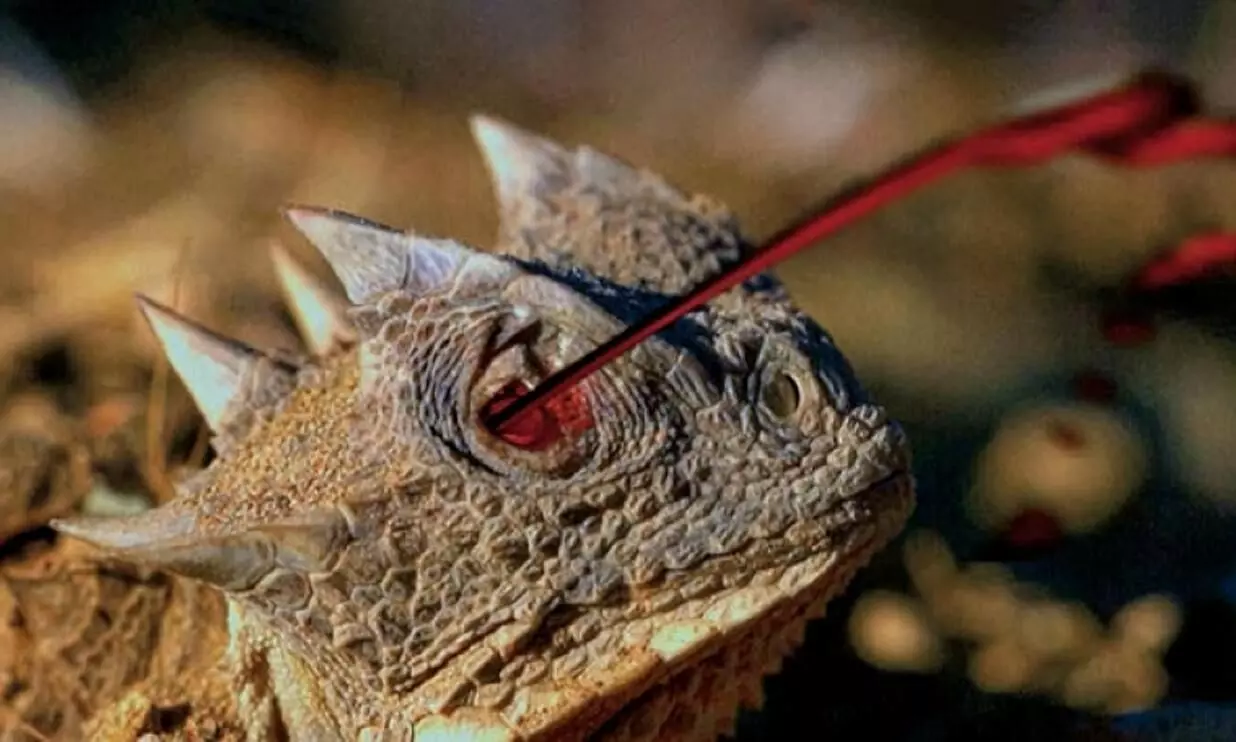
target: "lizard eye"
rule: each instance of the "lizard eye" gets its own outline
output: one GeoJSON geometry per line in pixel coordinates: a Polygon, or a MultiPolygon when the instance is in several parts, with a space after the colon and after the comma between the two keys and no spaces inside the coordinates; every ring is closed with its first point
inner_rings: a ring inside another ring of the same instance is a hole
{"type": "MultiPolygon", "coordinates": [[[[500,429],[491,428],[490,432],[511,446],[530,451],[544,450],[554,445],[562,436],[563,432],[557,419],[543,409],[531,411],[513,420],[507,425],[500,429]]],[[[533,389],[525,380],[516,379],[499,389],[481,409],[481,421],[487,420],[533,389]]]]}
{"type": "Polygon", "coordinates": [[[527,326],[512,332],[510,327],[499,328],[493,348],[494,355],[480,372],[471,391],[470,413],[475,423],[473,441],[478,453],[493,464],[554,474],[568,474],[587,452],[591,417],[582,394],[569,392],[565,397],[520,416],[499,430],[490,426],[487,419],[539,385],[556,367],[554,349],[557,339],[552,328],[527,326]]]}
{"type": "Polygon", "coordinates": [[[794,417],[800,407],[802,396],[798,383],[791,375],[778,371],[771,371],[765,377],[761,390],[761,404],[775,417],[782,420],[788,420],[794,417]]]}

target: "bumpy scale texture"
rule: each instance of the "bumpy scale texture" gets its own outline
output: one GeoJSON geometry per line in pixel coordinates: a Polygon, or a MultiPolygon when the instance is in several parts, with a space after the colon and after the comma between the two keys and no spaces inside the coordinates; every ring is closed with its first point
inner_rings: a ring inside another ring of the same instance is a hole
{"type": "Polygon", "coordinates": [[[273,357],[146,302],[147,317],[215,433],[219,457],[164,506],[135,517],[57,521],[57,527],[118,557],[220,591],[227,605],[226,648],[199,670],[144,681],[90,723],[97,739],[243,738],[253,740],[710,740],[729,730],[740,706],[759,706],[761,681],[800,640],[804,625],[905,522],[913,503],[908,448],[901,429],[867,399],[826,332],[792,306],[777,281],[765,276],[731,292],[600,371],[534,420],[536,431],[496,434],[483,422],[487,404],[538,382],[751,249],[725,208],[588,148],[569,149],[480,116],[472,123],[495,182],[503,221],[493,253],[402,232],[338,212],[294,207],[286,215],[332,264],[350,300],[336,299],[280,253],[276,258],[313,357],[273,357]],[[179,725],[151,725],[157,704],[183,710],[179,725]]]}

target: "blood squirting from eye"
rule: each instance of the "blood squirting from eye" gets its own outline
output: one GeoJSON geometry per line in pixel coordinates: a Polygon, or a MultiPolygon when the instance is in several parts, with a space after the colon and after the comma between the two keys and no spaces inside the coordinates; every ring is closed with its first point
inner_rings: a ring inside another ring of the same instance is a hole
{"type": "Polygon", "coordinates": [[[1134,280],[1135,288],[1142,290],[1151,290],[1169,287],[1204,277],[1208,274],[1223,271],[1231,271],[1236,262],[1236,234],[1219,232],[1194,235],[1184,240],[1171,250],[1161,255],[1140,270],[1134,280]]]}
{"type": "MultiPolygon", "coordinates": [[[[540,451],[548,449],[567,436],[577,435],[593,427],[594,421],[587,403],[578,387],[573,387],[568,393],[490,430],[509,445],[529,451],[540,451]]],[[[485,405],[481,412],[481,420],[487,420],[531,391],[531,387],[521,380],[515,380],[502,387],[485,405]]]]}
{"type": "MultiPolygon", "coordinates": [[[[972,167],[1021,167],[1039,165],[1056,156],[1080,151],[1129,167],[1148,167],[1207,156],[1236,156],[1236,120],[1210,119],[1199,117],[1200,102],[1194,87],[1185,79],[1150,71],[1127,86],[1094,97],[988,127],[929,150],[836,199],[806,219],[796,223],[761,248],[625,330],[548,379],[488,422],[503,430],[513,420],[566,395],[585,378],[678,319],[736,285],[768,269],[866,215],[954,172],[972,167]]],[[[1136,344],[1144,340],[1144,328],[1117,324],[1104,330],[1114,342],[1136,344]]],[[[1223,252],[1212,244],[1200,252],[1223,252]]]]}

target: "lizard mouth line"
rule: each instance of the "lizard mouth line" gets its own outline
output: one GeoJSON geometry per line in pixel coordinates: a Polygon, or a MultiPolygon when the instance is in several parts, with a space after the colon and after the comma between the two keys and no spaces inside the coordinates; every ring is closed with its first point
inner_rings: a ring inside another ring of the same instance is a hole
{"type": "Polygon", "coordinates": [[[879,550],[898,533],[911,513],[914,503],[914,480],[909,470],[899,470],[883,477],[864,487],[856,490],[842,498],[825,512],[824,517],[845,513],[850,524],[847,528],[828,528],[830,535],[847,539],[846,529],[854,527],[855,506],[861,508],[860,527],[865,533],[862,550],[872,552],[879,550]]]}
{"type": "Polygon", "coordinates": [[[885,488],[889,486],[898,485],[909,479],[910,473],[908,470],[897,470],[857,490],[854,494],[848,495],[848,497],[862,496],[885,488]]]}
{"type": "Polygon", "coordinates": [[[907,469],[893,472],[873,481],[842,496],[827,512],[832,513],[855,502],[873,506],[878,511],[891,500],[904,500],[908,502],[913,498],[913,480],[911,472],[907,469]]]}
{"type": "MultiPolygon", "coordinates": [[[[819,555],[820,549],[831,550],[841,547],[844,551],[861,556],[858,562],[864,562],[871,554],[880,549],[897,534],[910,514],[914,500],[914,484],[910,470],[898,470],[876,480],[867,486],[856,489],[845,495],[815,516],[816,521],[838,521],[846,525],[835,524],[822,529],[814,546],[809,548],[807,553],[787,561],[775,558],[756,569],[760,570],[783,569],[797,562],[811,559],[819,555]]],[[[688,574],[689,570],[669,570],[667,574],[679,575],[688,574]]]]}

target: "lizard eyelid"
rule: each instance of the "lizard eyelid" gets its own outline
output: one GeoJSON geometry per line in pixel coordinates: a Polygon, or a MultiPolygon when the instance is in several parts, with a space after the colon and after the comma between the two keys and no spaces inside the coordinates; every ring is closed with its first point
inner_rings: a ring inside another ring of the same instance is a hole
{"type": "Polygon", "coordinates": [[[523,311],[515,311],[503,317],[496,328],[491,342],[494,353],[500,353],[516,345],[523,345],[531,347],[536,341],[543,328],[543,319],[529,311],[523,311]]]}
{"type": "Polygon", "coordinates": [[[485,360],[469,392],[468,413],[473,420],[474,449],[481,459],[500,469],[523,469],[562,476],[571,473],[587,454],[589,444],[583,434],[593,426],[591,412],[585,399],[578,393],[509,422],[500,429],[490,427],[488,419],[542,382],[555,367],[553,351],[560,338],[555,328],[529,313],[506,318],[496,327],[488,352],[496,354],[485,360]]]}

